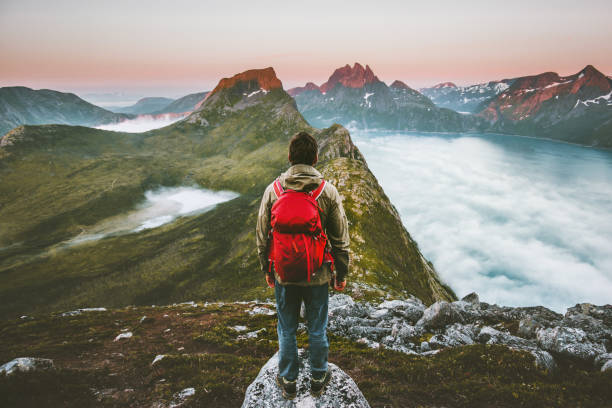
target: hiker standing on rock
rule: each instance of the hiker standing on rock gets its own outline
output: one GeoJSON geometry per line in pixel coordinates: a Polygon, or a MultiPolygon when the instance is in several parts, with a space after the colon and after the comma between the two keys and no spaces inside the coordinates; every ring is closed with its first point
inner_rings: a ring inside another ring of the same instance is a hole
{"type": "Polygon", "coordinates": [[[328,309],[328,285],[341,292],[345,287],[349,260],[348,248],[349,244],[348,225],[341,198],[336,188],[324,179],[314,167],[318,159],[318,146],[316,140],[306,132],[298,132],[291,140],[289,147],[289,160],[291,167],[266,188],[260,205],[256,233],[259,258],[268,286],[275,289],[278,319],[277,328],[279,343],[279,370],[277,381],[285,399],[293,399],[296,395],[296,381],[298,377],[298,357],[296,335],[301,305],[304,301],[309,340],[309,360],[311,368],[311,393],[316,397],[323,392],[331,377],[328,367],[328,353],[329,345],[327,337],[328,309]]]}

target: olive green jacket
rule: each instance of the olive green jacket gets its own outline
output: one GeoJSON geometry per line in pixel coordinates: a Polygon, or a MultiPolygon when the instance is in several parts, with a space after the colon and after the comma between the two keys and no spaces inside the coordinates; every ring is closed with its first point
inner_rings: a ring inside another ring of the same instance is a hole
{"type": "MultiPolygon", "coordinates": [[[[326,233],[338,280],[342,282],[348,273],[349,259],[349,241],[348,224],[342,203],[342,199],[335,186],[327,182],[317,201],[322,211],[321,216],[322,225],[326,233]]],[[[257,223],[256,233],[258,253],[262,271],[267,274],[269,270],[268,253],[268,238],[271,230],[270,221],[272,204],[277,200],[272,183],[266,188],[261,201],[257,223]]],[[[313,166],[299,164],[290,167],[286,172],[280,175],[279,180],[284,189],[290,189],[300,191],[311,191],[317,188],[324,178],[313,166]]],[[[328,282],[332,276],[329,265],[324,263],[321,268],[313,273],[310,282],[306,280],[298,282],[292,282],[291,285],[308,286],[320,285],[328,282]]],[[[288,284],[282,281],[275,271],[276,280],[283,285],[288,284]]]]}

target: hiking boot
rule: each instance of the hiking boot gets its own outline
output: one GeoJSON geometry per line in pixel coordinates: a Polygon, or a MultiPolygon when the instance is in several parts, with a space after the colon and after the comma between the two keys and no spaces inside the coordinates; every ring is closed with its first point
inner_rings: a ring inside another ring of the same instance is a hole
{"type": "Polygon", "coordinates": [[[291,400],[295,398],[297,393],[296,392],[296,380],[292,381],[289,381],[277,374],[276,378],[276,382],[282,391],[283,398],[291,400]]]}
{"type": "Polygon", "coordinates": [[[310,387],[310,391],[312,396],[317,397],[321,395],[324,391],[331,378],[331,372],[328,370],[321,379],[317,379],[311,378],[310,387]]]}

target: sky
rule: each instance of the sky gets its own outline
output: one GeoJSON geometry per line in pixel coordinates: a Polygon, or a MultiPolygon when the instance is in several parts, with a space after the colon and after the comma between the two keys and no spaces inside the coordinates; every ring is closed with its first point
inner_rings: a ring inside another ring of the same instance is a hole
{"type": "Polygon", "coordinates": [[[379,78],[389,83],[397,78],[417,88],[448,80],[463,85],[554,70],[562,75],[573,74],[589,64],[612,76],[612,2],[604,0],[569,1],[565,0],[467,1],[329,1],[292,1],[116,0],[0,0],[0,86],[24,85],[34,88],[47,88],[80,93],[120,92],[131,95],[179,97],[187,93],[212,89],[220,79],[248,69],[273,66],[286,89],[312,81],[321,85],[337,67],[356,62],[370,65],[379,78]]]}

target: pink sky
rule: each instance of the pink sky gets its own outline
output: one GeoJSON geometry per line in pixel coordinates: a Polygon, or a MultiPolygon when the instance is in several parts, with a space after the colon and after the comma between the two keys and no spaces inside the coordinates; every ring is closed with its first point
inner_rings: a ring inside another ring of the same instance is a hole
{"type": "Polygon", "coordinates": [[[417,4],[407,1],[364,1],[336,2],[312,0],[308,2],[238,1],[209,4],[201,0],[150,1],[3,0],[0,4],[0,86],[20,85],[80,92],[127,91],[148,95],[180,96],[185,93],[212,89],[219,79],[249,69],[273,66],[286,89],[310,81],[320,84],[340,65],[357,62],[370,65],[379,78],[387,82],[399,79],[416,88],[451,80],[461,85],[549,71],[572,75],[589,63],[608,75],[612,75],[612,3],[608,0],[576,1],[472,1],[467,5],[454,1],[430,1],[417,4]]]}

